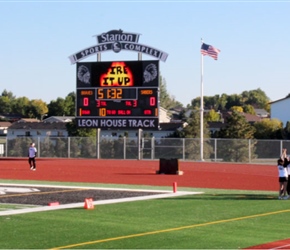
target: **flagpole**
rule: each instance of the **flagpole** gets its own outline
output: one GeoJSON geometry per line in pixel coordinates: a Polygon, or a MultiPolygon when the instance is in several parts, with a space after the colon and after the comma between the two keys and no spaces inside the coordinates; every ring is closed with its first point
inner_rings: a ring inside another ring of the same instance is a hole
{"type": "MultiPolygon", "coordinates": [[[[200,157],[201,161],[204,161],[203,156],[203,123],[204,110],[203,93],[203,56],[201,53],[201,84],[200,89],[201,87],[200,98],[200,157]]],[[[203,40],[201,38],[201,44],[203,44],[203,40]]]]}

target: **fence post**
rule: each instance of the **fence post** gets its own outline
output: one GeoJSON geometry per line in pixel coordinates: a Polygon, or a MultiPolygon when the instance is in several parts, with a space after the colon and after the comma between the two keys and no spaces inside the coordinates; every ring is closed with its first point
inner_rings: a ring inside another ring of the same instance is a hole
{"type": "Polygon", "coordinates": [[[68,137],[68,158],[70,158],[70,137],[68,137]]]}
{"type": "Polygon", "coordinates": [[[251,161],[251,139],[247,140],[249,141],[248,146],[249,144],[248,148],[249,152],[249,164],[251,161]]]}
{"type": "Polygon", "coordinates": [[[183,148],[182,146],[183,152],[183,159],[185,162],[185,138],[182,139],[183,144],[183,148]]]}
{"type": "Polygon", "coordinates": [[[38,149],[37,147],[38,153],[38,157],[41,157],[40,144],[40,137],[37,137],[37,141],[38,149]]]}
{"type": "Polygon", "coordinates": [[[97,138],[97,144],[96,142],[97,146],[97,159],[100,159],[100,128],[97,128],[97,136],[96,140],[97,138]]]}
{"type": "Polygon", "coordinates": [[[123,143],[123,159],[126,159],[126,136],[124,136],[123,139],[124,140],[123,143]]]}
{"type": "Polygon", "coordinates": [[[214,139],[214,160],[216,163],[217,159],[217,139],[214,139]]]}
{"type": "Polygon", "coordinates": [[[7,158],[8,155],[8,138],[6,136],[6,141],[5,148],[6,146],[5,154],[7,158]]]}
{"type": "Polygon", "coordinates": [[[154,152],[155,146],[155,142],[154,144],[155,140],[154,142],[154,135],[151,139],[151,159],[153,160],[155,157],[155,150],[154,152]]]}
{"type": "Polygon", "coordinates": [[[142,151],[141,153],[142,149],[142,129],[138,129],[138,160],[141,160],[142,158],[142,151]]]}

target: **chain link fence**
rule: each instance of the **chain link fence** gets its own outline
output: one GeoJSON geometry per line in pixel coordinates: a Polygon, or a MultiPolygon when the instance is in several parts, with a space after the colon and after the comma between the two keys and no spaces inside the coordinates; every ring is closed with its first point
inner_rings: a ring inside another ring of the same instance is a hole
{"type": "MultiPolygon", "coordinates": [[[[200,139],[196,138],[140,138],[127,138],[101,137],[100,139],[93,137],[37,137],[33,138],[29,137],[9,138],[0,138],[0,157],[27,157],[28,148],[30,143],[34,142],[38,151],[38,157],[47,158],[83,158],[106,159],[150,159],[152,160],[164,158],[176,158],[185,161],[201,161],[200,154],[200,139]]],[[[203,142],[203,155],[204,161],[218,162],[267,163],[275,164],[282,151],[282,148],[288,148],[290,152],[290,141],[281,140],[229,139],[205,139],[203,142]]]]}

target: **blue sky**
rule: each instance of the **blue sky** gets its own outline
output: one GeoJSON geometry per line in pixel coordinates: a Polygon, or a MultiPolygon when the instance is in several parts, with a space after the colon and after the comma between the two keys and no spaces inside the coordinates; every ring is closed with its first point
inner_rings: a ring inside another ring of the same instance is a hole
{"type": "MultiPolygon", "coordinates": [[[[60,97],[64,98],[69,93],[76,90],[75,65],[71,65],[68,56],[97,43],[94,36],[113,29],[142,34],[138,42],[169,53],[167,62],[160,62],[160,72],[166,80],[168,93],[186,106],[193,99],[200,96],[201,74],[201,56],[200,52],[201,40],[221,50],[217,62],[208,56],[204,57],[204,96],[212,96],[218,94],[237,94],[259,88],[273,101],[283,98],[290,92],[290,34],[289,30],[290,16],[290,1],[182,1],[22,1],[0,1],[0,28],[1,34],[0,59],[0,94],[5,89],[12,92],[17,97],[25,96],[31,99],[41,99],[47,103],[60,97]]],[[[102,61],[127,60],[137,60],[137,52],[124,52],[116,53],[110,51],[102,53],[102,61]]],[[[96,61],[96,55],[87,58],[83,61],[96,61]]],[[[156,60],[143,54],[143,60],[156,60]]]]}

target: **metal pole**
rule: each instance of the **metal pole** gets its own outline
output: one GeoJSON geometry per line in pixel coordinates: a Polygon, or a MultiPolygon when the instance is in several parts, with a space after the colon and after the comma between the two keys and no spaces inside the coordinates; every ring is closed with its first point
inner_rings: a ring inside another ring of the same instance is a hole
{"type": "Polygon", "coordinates": [[[251,140],[250,138],[248,142],[250,143],[248,143],[249,157],[249,163],[251,163],[251,140]]]}
{"type": "MultiPolygon", "coordinates": [[[[203,156],[203,115],[204,111],[203,100],[203,56],[201,53],[201,84],[200,89],[201,87],[200,100],[200,160],[203,161],[204,161],[203,156]]],[[[201,38],[201,40],[201,45],[203,42],[201,38]]]]}
{"type": "Polygon", "coordinates": [[[142,129],[138,129],[138,160],[141,160],[142,158],[141,153],[142,155],[142,129]]]}
{"type": "Polygon", "coordinates": [[[123,159],[126,159],[126,136],[124,136],[123,139],[123,159]]]}
{"type": "Polygon", "coordinates": [[[151,159],[154,160],[155,156],[155,139],[154,135],[151,139],[151,159]]]}
{"type": "Polygon", "coordinates": [[[214,139],[214,151],[215,159],[214,157],[215,161],[214,159],[215,163],[217,160],[217,139],[214,139]]]}
{"type": "Polygon", "coordinates": [[[70,146],[71,148],[70,144],[71,145],[70,141],[70,137],[68,137],[68,158],[70,158],[70,146]]]}
{"type": "Polygon", "coordinates": [[[97,128],[97,135],[95,136],[97,136],[96,140],[97,138],[97,144],[96,142],[97,146],[97,159],[100,159],[100,137],[101,129],[99,128],[97,128]]]}

